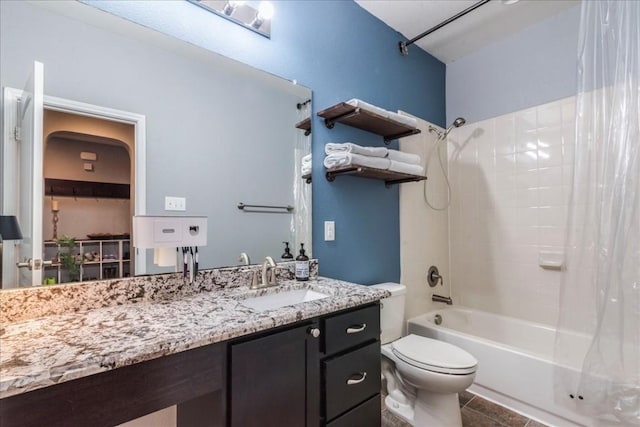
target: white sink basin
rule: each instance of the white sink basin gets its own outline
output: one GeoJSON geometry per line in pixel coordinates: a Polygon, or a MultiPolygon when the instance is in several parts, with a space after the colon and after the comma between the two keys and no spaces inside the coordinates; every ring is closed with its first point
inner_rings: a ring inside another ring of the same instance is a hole
{"type": "Polygon", "coordinates": [[[289,290],[245,299],[241,301],[241,304],[257,311],[262,311],[274,309],[282,307],[325,298],[331,296],[309,289],[302,289],[298,290],[289,290]]]}

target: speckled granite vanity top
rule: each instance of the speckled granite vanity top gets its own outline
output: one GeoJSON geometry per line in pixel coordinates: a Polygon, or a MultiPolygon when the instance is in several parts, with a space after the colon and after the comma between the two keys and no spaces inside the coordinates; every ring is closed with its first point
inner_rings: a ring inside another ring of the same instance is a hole
{"type": "Polygon", "coordinates": [[[87,308],[14,321],[4,318],[0,331],[0,397],[6,397],[101,372],[287,324],[378,300],[388,295],[385,291],[331,279],[319,278],[308,282],[282,281],[278,287],[252,291],[243,285],[214,286],[210,289],[186,292],[182,289],[174,295],[166,295],[162,298],[131,299],[129,303],[120,302],[113,305],[87,308]],[[242,305],[242,299],[252,295],[298,288],[309,288],[330,295],[326,298],[271,310],[259,312],[242,305]]]}

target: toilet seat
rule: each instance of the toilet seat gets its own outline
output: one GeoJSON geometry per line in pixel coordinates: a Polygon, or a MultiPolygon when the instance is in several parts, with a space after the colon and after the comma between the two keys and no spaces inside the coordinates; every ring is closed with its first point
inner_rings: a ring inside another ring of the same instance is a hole
{"type": "Polygon", "coordinates": [[[426,370],[438,373],[454,375],[467,375],[475,372],[478,362],[474,357],[464,350],[451,344],[445,342],[411,334],[392,342],[392,352],[401,360],[415,367],[426,370]]]}

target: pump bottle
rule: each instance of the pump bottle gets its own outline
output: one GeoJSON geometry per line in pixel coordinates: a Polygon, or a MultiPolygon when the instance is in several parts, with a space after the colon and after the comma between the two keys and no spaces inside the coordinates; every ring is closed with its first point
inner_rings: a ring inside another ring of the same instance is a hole
{"type": "Polygon", "coordinates": [[[295,277],[297,281],[309,281],[309,257],[305,255],[304,244],[301,244],[300,253],[296,258],[295,267],[295,277]]]}

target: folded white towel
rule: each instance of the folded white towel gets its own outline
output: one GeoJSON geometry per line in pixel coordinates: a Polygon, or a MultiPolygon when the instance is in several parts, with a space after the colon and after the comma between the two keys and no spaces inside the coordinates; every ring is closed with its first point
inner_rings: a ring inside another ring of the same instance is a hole
{"type": "Polygon", "coordinates": [[[335,153],[339,153],[343,152],[356,154],[368,156],[373,157],[387,157],[388,149],[384,147],[365,147],[352,143],[348,142],[346,143],[327,143],[325,146],[325,152],[327,155],[335,153]]]}
{"type": "Polygon", "coordinates": [[[390,160],[400,162],[412,164],[421,165],[422,161],[419,155],[410,153],[402,152],[397,150],[389,149],[388,152],[388,156],[387,156],[390,160]]]}
{"type": "Polygon", "coordinates": [[[347,153],[343,152],[341,153],[333,153],[326,156],[324,160],[324,166],[327,168],[332,168],[342,166],[356,165],[361,166],[385,170],[389,168],[391,162],[388,158],[366,156],[352,153],[347,153]]]}
{"type": "Polygon", "coordinates": [[[376,114],[383,117],[388,117],[390,112],[382,108],[373,105],[363,101],[355,98],[345,102],[348,104],[359,108],[376,114]]]}
{"type": "Polygon", "coordinates": [[[407,116],[392,112],[388,112],[388,118],[392,120],[414,128],[417,127],[417,121],[415,118],[407,116]]]}
{"type": "Polygon", "coordinates": [[[415,175],[423,175],[425,169],[420,165],[412,164],[396,161],[391,160],[388,170],[403,173],[415,175]]]}

